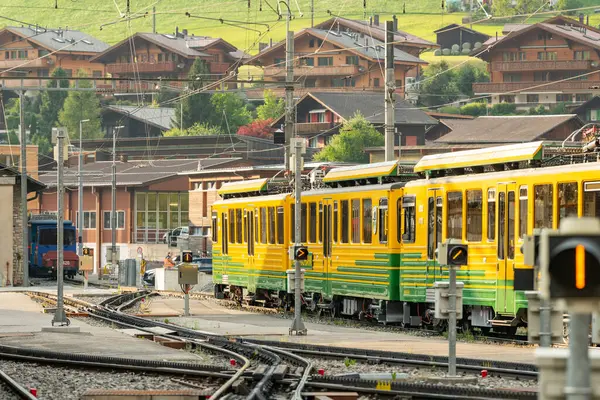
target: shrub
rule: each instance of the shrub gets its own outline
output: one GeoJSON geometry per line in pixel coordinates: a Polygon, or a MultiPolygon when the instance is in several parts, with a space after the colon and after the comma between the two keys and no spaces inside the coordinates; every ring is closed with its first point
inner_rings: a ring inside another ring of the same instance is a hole
{"type": "Polygon", "coordinates": [[[471,50],[469,49],[464,49],[460,52],[464,55],[469,55],[471,52],[471,50]]]}
{"type": "Polygon", "coordinates": [[[447,49],[443,49],[442,52],[443,55],[446,56],[450,55],[451,51],[452,50],[445,48],[447,49]]]}
{"type": "Polygon", "coordinates": [[[516,104],[512,103],[500,103],[492,106],[490,110],[490,114],[496,116],[508,115],[512,115],[516,114],[516,104]]]}
{"type": "Polygon", "coordinates": [[[476,117],[484,115],[488,114],[487,113],[487,104],[485,103],[478,102],[474,103],[470,103],[465,105],[460,108],[460,114],[473,116],[476,117]]]}
{"type": "Polygon", "coordinates": [[[471,46],[470,42],[466,42],[462,44],[462,48],[465,49],[470,49],[471,47],[471,46]]]}
{"type": "Polygon", "coordinates": [[[440,56],[442,55],[442,51],[440,49],[436,49],[434,52],[434,56],[440,56]]]}
{"type": "Polygon", "coordinates": [[[449,114],[461,114],[461,112],[459,108],[458,107],[448,106],[444,106],[437,109],[437,112],[449,114]]]}

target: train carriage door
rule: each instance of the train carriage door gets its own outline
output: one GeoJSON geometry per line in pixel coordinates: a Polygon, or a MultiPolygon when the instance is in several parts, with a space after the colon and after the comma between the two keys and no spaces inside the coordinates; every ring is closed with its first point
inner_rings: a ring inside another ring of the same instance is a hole
{"type": "MultiPolygon", "coordinates": [[[[333,208],[333,201],[329,199],[325,199],[323,202],[323,211],[321,215],[322,221],[323,221],[321,226],[322,230],[323,262],[323,270],[324,278],[328,276],[332,267],[332,255],[333,233],[333,224],[332,220],[333,208]]],[[[323,288],[326,292],[330,293],[330,288],[324,285],[323,288]]],[[[323,279],[323,283],[330,281],[323,279]]],[[[337,200],[335,203],[337,210],[337,200]]]]}
{"type": "Polygon", "coordinates": [[[517,228],[515,223],[516,185],[514,182],[498,184],[496,205],[497,209],[497,270],[497,277],[496,304],[499,312],[504,312],[511,311],[512,305],[514,301],[514,292],[511,288],[514,277],[516,230],[517,228]]]}
{"type": "Polygon", "coordinates": [[[441,278],[441,270],[437,261],[436,252],[438,245],[442,239],[442,206],[443,202],[441,189],[437,188],[428,190],[427,213],[427,261],[426,283],[427,287],[433,286],[433,282],[441,278]]]}

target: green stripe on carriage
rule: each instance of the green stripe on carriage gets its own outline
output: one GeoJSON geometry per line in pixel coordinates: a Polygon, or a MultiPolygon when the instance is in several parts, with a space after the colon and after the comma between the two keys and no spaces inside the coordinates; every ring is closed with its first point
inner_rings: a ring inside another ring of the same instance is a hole
{"type": "Polygon", "coordinates": [[[367,266],[389,266],[389,262],[387,261],[366,260],[365,260],[357,260],[355,261],[355,265],[357,265],[362,266],[360,265],[367,266]]]}
{"type": "Polygon", "coordinates": [[[389,275],[391,270],[387,269],[363,268],[347,267],[345,266],[336,267],[338,271],[347,272],[366,273],[376,274],[389,275]]]}
{"type": "Polygon", "coordinates": [[[389,277],[385,276],[378,277],[359,275],[353,275],[337,274],[333,273],[329,275],[329,280],[340,280],[344,281],[349,280],[354,280],[365,281],[366,284],[368,281],[389,282],[389,277]]]}
{"type": "Polygon", "coordinates": [[[420,253],[401,253],[401,256],[404,258],[421,258],[422,256],[422,254],[420,253]]]}
{"type": "Polygon", "coordinates": [[[374,256],[375,259],[382,259],[387,260],[389,257],[395,255],[393,254],[375,253],[374,256]]]}

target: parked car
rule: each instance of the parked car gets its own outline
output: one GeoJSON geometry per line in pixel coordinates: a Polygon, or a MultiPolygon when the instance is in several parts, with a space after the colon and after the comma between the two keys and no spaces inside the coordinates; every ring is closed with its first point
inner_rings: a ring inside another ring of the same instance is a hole
{"type": "Polygon", "coordinates": [[[186,238],[189,237],[189,227],[178,227],[164,234],[162,239],[164,244],[168,244],[171,246],[177,246],[177,241],[178,237],[186,238]]]}

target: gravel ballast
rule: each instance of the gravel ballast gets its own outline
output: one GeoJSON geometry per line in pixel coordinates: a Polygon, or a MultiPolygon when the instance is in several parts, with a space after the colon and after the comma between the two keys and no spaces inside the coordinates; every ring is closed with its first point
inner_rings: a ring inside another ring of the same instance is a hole
{"type": "MultiPolygon", "coordinates": [[[[93,370],[75,369],[45,365],[7,361],[0,361],[0,369],[9,375],[24,387],[37,389],[37,397],[41,400],[78,400],[84,392],[91,389],[114,390],[190,390],[190,387],[174,382],[170,379],[178,377],[149,374],[138,372],[113,372],[101,370],[93,370]]],[[[218,387],[218,383],[205,381],[202,385],[209,389],[214,389],[218,387]]],[[[0,395],[4,394],[0,390],[0,395]]]]}

